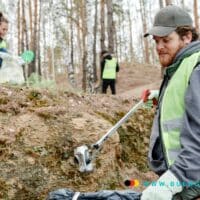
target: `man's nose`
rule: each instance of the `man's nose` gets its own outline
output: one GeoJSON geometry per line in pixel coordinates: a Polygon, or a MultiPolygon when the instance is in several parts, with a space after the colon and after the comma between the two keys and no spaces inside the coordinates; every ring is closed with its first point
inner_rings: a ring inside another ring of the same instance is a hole
{"type": "Polygon", "coordinates": [[[158,42],[157,41],[156,48],[158,51],[164,48],[164,45],[162,41],[158,42]]]}

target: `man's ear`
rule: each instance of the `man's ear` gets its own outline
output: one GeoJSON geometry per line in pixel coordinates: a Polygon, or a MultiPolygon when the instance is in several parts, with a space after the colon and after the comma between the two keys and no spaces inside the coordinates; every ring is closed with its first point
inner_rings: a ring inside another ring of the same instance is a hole
{"type": "Polygon", "coordinates": [[[191,43],[192,39],[192,32],[190,31],[188,31],[187,34],[182,37],[183,41],[186,45],[190,43],[191,43]]]}

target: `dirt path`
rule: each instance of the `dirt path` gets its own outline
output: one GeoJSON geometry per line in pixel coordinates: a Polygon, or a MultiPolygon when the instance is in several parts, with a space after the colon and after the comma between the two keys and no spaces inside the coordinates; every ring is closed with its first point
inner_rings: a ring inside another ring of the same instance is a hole
{"type": "Polygon", "coordinates": [[[136,99],[140,98],[143,91],[147,89],[151,90],[152,88],[152,90],[159,89],[159,88],[161,81],[162,80],[157,81],[153,83],[147,84],[136,87],[133,89],[127,91],[117,95],[120,97],[126,99],[136,99]]]}
{"type": "Polygon", "coordinates": [[[148,89],[158,89],[160,85],[161,81],[160,69],[161,68],[150,65],[137,63],[134,63],[130,64],[122,64],[120,67],[120,71],[118,75],[119,76],[116,87],[117,87],[117,95],[125,99],[138,98],[140,98],[141,95],[143,90],[148,89]]]}

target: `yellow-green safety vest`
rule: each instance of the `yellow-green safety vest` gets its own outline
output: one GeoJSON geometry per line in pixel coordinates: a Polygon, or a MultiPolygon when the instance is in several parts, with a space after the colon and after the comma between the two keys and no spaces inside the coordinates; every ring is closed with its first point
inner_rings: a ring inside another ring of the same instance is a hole
{"type": "Polygon", "coordinates": [[[193,70],[199,60],[200,56],[200,52],[197,52],[186,58],[182,62],[172,77],[164,93],[161,108],[160,116],[161,136],[164,147],[164,151],[166,159],[168,166],[172,165],[179,154],[181,150],[180,133],[183,123],[183,116],[185,112],[185,104],[184,99],[186,90],[188,86],[189,80],[193,70]]]}
{"type": "Polygon", "coordinates": [[[117,60],[114,58],[113,58],[110,60],[106,59],[105,62],[104,71],[103,69],[103,74],[102,78],[105,79],[116,79],[116,74],[117,60]]]}
{"type": "Polygon", "coordinates": [[[0,43],[0,48],[7,48],[7,45],[5,41],[3,39],[0,43]]]}

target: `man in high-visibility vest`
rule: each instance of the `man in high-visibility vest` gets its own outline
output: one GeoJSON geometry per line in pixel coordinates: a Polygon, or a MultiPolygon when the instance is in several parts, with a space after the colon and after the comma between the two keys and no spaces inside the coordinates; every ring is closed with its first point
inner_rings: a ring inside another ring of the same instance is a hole
{"type": "MultiPolygon", "coordinates": [[[[163,81],[160,88],[158,99],[158,103],[152,129],[149,152],[148,157],[150,168],[161,177],[155,183],[148,186],[142,193],[141,200],[184,200],[195,199],[200,196],[200,94],[199,90],[200,86],[200,43],[197,32],[193,25],[192,19],[188,13],[183,9],[174,5],[170,5],[163,8],[156,14],[153,26],[145,36],[152,35],[161,65],[165,68],[163,81]]],[[[151,99],[156,96],[156,91],[150,91],[148,98],[151,99]]]]}
{"type": "Polygon", "coordinates": [[[116,85],[117,74],[119,71],[119,66],[117,61],[116,58],[112,57],[112,55],[107,52],[109,51],[102,51],[101,56],[101,70],[102,88],[102,93],[106,94],[105,93],[107,92],[107,88],[110,86],[111,91],[113,95],[116,94],[116,89],[115,85],[116,85]]]}

